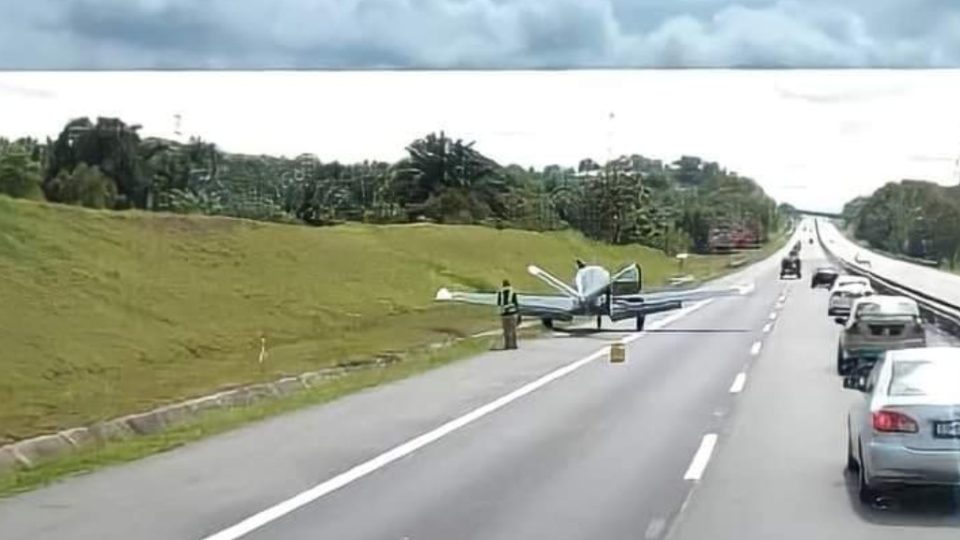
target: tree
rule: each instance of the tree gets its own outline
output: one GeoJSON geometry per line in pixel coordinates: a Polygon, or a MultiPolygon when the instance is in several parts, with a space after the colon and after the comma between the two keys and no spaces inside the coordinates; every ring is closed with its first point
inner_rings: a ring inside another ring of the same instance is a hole
{"type": "Polygon", "coordinates": [[[449,139],[442,131],[438,136],[432,133],[411,143],[407,148],[409,158],[400,162],[394,169],[391,180],[393,195],[399,203],[439,221],[451,220],[464,221],[482,219],[490,215],[504,218],[505,208],[501,197],[508,191],[504,179],[501,168],[498,164],[475,150],[472,143],[449,139]]]}
{"type": "Polygon", "coordinates": [[[680,184],[689,186],[702,184],[701,167],[702,159],[692,156],[682,156],[679,160],[674,163],[676,170],[676,179],[680,184]]]}
{"type": "Polygon", "coordinates": [[[128,126],[121,120],[114,118],[98,118],[95,125],[87,117],[69,121],[50,148],[48,165],[44,175],[44,191],[51,200],[57,201],[57,190],[50,189],[50,184],[64,171],[71,173],[81,162],[97,168],[105,175],[113,180],[119,196],[114,206],[121,208],[136,207],[146,209],[150,182],[143,169],[140,153],[139,125],[128,126]]]}
{"type": "Polygon", "coordinates": [[[42,179],[39,164],[31,159],[31,155],[20,151],[15,146],[5,151],[0,153],[0,192],[16,198],[43,199],[43,194],[41,188],[42,179]]]}

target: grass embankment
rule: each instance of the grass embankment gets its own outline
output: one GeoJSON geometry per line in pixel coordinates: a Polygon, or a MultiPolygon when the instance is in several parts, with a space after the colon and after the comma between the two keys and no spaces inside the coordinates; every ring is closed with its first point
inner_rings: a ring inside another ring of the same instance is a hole
{"type": "MultiPolygon", "coordinates": [[[[573,273],[575,256],[613,266],[635,260],[643,265],[646,283],[658,284],[677,269],[675,261],[655,250],[639,246],[615,247],[590,242],[573,233],[539,233],[466,226],[349,226],[319,228],[261,223],[235,219],[96,211],[0,198],[0,444],[150,408],[227,387],[273,379],[480,331],[493,326],[492,311],[477,307],[438,305],[431,300],[438,287],[494,289],[502,277],[510,277],[521,290],[545,288],[523,270],[532,261],[566,279],[573,273]],[[261,335],[266,337],[267,358],[259,365],[261,335]]],[[[728,257],[694,257],[686,262],[684,270],[702,276],[719,274],[728,257]]]]}

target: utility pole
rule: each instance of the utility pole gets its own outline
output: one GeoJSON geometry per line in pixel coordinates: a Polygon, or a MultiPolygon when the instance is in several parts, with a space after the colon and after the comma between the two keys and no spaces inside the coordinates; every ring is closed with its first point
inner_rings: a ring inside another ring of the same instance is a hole
{"type": "Polygon", "coordinates": [[[180,113],[176,113],[173,115],[174,123],[174,128],[173,132],[178,142],[182,142],[182,132],[181,128],[182,120],[182,116],[180,113]]]}
{"type": "Polygon", "coordinates": [[[613,123],[615,116],[614,112],[610,111],[608,115],[607,143],[607,163],[609,164],[612,159],[612,150],[613,128],[613,123]]]}

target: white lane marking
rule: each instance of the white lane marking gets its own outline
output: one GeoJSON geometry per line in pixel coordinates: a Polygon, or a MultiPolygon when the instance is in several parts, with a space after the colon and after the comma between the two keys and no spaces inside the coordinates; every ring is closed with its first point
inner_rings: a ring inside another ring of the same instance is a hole
{"type": "Polygon", "coordinates": [[[751,347],[750,352],[751,355],[756,356],[760,351],[762,346],[762,342],[760,341],[755,341],[751,347]]]}
{"type": "Polygon", "coordinates": [[[702,476],[709,461],[717,441],[717,435],[712,433],[704,435],[699,448],[694,456],[692,461],[684,476],[684,480],[699,480],[702,476]]]}
{"type": "Polygon", "coordinates": [[[746,377],[746,373],[740,372],[735,378],[729,390],[730,393],[740,393],[743,389],[745,385],[746,377]]]}
{"type": "Polygon", "coordinates": [[[775,320],[777,316],[777,313],[775,312],[771,312],[769,316],[770,320],[775,320]]]}
{"type": "MultiPolygon", "coordinates": [[[[574,371],[607,354],[609,345],[582,359],[578,360],[551,372],[497,399],[379,455],[309,489],[245,519],[236,524],[204,538],[203,540],[235,540],[289,513],[361,478],[445,436],[574,371]]],[[[681,310],[650,325],[649,329],[657,329],[667,325],[707,305],[712,300],[704,300],[681,310]]],[[[622,340],[627,343],[643,336],[645,331],[622,340]]]]}
{"type": "Polygon", "coordinates": [[[769,323],[767,323],[763,328],[763,333],[767,333],[771,330],[772,326],[773,323],[771,322],[769,323]]]}
{"type": "Polygon", "coordinates": [[[784,303],[786,299],[786,294],[782,294],[778,299],[779,304],[780,303],[784,303]]]}
{"type": "Polygon", "coordinates": [[[659,538],[662,534],[666,525],[666,520],[663,518],[655,518],[649,523],[644,536],[645,540],[653,540],[659,538]]]}

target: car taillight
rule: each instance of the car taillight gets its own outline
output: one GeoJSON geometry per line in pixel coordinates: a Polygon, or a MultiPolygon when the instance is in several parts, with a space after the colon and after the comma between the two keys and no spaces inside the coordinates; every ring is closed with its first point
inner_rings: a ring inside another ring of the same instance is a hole
{"type": "Polygon", "coordinates": [[[913,433],[918,432],[918,426],[915,420],[908,416],[899,412],[887,410],[881,410],[873,413],[872,418],[873,430],[880,432],[890,432],[913,433]]]}

